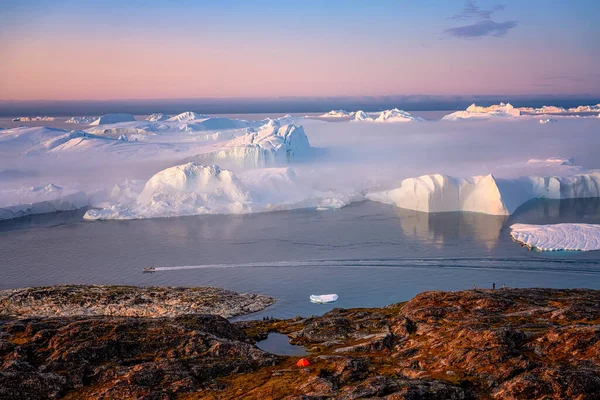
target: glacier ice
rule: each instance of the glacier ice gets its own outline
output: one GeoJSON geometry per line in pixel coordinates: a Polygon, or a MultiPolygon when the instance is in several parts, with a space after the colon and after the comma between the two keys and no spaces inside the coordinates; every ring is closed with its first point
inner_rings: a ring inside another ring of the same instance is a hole
{"type": "Polygon", "coordinates": [[[209,117],[210,116],[199,114],[191,111],[187,111],[166,119],[166,121],[171,122],[185,122],[192,121],[200,119],[205,119],[209,117]]]}
{"type": "Polygon", "coordinates": [[[362,110],[358,110],[354,115],[354,120],[357,121],[371,121],[374,119],[371,117],[363,111],[362,110]]]}
{"type": "Polygon", "coordinates": [[[540,225],[522,224],[514,224],[510,226],[511,230],[511,237],[516,241],[533,250],[542,251],[585,251],[600,250],[600,224],[568,223],[561,223],[559,224],[540,225]]]}
{"type": "Polygon", "coordinates": [[[65,123],[76,124],[83,124],[87,125],[98,119],[98,118],[93,117],[89,117],[83,116],[85,117],[71,117],[66,120],[65,123]]]}
{"type": "Polygon", "coordinates": [[[88,205],[88,198],[86,194],[80,191],[67,189],[53,184],[48,184],[44,186],[36,186],[24,189],[14,190],[4,190],[0,189],[0,220],[11,219],[33,214],[49,213],[50,212],[75,210],[84,207],[88,205]]]}

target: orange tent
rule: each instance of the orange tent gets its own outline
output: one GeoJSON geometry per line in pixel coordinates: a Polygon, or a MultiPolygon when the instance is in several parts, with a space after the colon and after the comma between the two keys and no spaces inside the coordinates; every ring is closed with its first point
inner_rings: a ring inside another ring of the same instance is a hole
{"type": "Polygon", "coordinates": [[[307,367],[311,364],[310,363],[306,358],[303,358],[299,360],[296,365],[299,367],[307,367]]]}

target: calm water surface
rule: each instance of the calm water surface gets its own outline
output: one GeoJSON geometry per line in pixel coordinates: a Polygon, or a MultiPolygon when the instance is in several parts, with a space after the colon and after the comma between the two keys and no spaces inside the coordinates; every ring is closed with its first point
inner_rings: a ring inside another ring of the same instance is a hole
{"type": "Polygon", "coordinates": [[[201,216],[131,221],[82,221],[83,211],[42,215],[0,222],[0,288],[62,284],[102,284],[216,286],[243,292],[264,293],[278,298],[275,305],[250,317],[274,316],[279,318],[321,314],[335,307],[373,307],[406,300],[424,290],[454,290],[504,284],[514,287],[575,287],[600,288],[600,252],[566,252],[546,253],[530,252],[510,240],[508,227],[513,223],[600,222],[600,200],[538,201],[525,205],[509,218],[470,213],[425,214],[371,202],[356,203],[340,210],[326,211],[305,210],[237,216],[201,216]],[[310,294],[337,293],[340,301],[329,305],[311,304],[308,299],[310,294]],[[142,268],[149,267],[181,267],[149,274],[142,273],[142,268]]]}

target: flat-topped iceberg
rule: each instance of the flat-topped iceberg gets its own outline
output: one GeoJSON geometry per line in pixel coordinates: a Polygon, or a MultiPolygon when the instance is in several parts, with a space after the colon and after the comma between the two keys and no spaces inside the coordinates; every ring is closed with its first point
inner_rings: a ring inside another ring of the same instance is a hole
{"type": "Polygon", "coordinates": [[[405,122],[420,121],[424,121],[421,117],[416,117],[405,111],[394,108],[394,109],[382,111],[379,116],[374,120],[377,122],[405,122]]]}
{"type": "Polygon", "coordinates": [[[93,126],[118,123],[131,121],[135,121],[134,115],[122,113],[115,113],[113,114],[106,114],[93,121],[90,125],[93,126]]]}
{"type": "Polygon", "coordinates": [[[511,225],[511,238],[532,250],[541,251],[585,251],[600,250],[600,225],[596,224],[568,223],[563,223],[559,224],[543,225],[519,224],[515,224],[511,225]]]}
{"type": "Polygon", "coordinates": [[[197,155],[193,157],[193,161],[205,163],[223,163],[244,167],[265,167],[283,165],[293,160],[303,158],[309,155],[311,148],[310,144],[302,126],[291,124],[281,126],[277,120],[272,120],[256,129],[248,129],[247,133],[224,143],[220,149],[216,151],[197,155]]]}
{"type": "Polygon", "coordinates": [[[510,215],[520,206],[531,199],[540,198],[556,199],[589,198],[600,197],[600,172],[562,177],[541,177],[535,176],[512,179],[498,179],[491,175],[478,176],[462,179],[440,174],[422,176],[403,180],[400,187],[392,190],[370,193],[366,194],[367,199],[395,205],[402,208],[425,212],[440,212],[461,211],[476,212],[494,215],[510,215]]]}
{"type": "Polygon", "coordinates": [[[515,108],[509,103],[501,103],[498,105],[494,105],[487,107],[478,106],[474,103],[464,111],[458,111],[447,115],[442,118],[442,120],[449,120],[453,121],[467,119],[478,119],[501,118],[512,118],[521,116],[521,111],[515,108]]]}

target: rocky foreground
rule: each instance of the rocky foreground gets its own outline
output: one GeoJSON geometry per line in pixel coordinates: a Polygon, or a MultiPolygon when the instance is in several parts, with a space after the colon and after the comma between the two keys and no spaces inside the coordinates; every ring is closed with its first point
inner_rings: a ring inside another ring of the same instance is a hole
{"type": "Polygon", "coordinates": [[[213,314],[227,318],[259,311],[275,303],[272,297],[253,294],[240,294],[232,291],[211,287],[150,287],[83,285],[65,285],[63,286],[37,287],[0,291],[0,315],[19,318],[34,317],[96,316],[151,317],[172,317],[188,314],[213,314]]]}
{"type": "Polygon", "coordinates": [[[379,309],[335,310],[321,317],[275,321],[245,321],[232,324],[218,316],[190,315],[171,318],[77,317],[3,321],[0,325],[0,398],[134,398],[157,399],[181,398],[236,399],[349,399],[372,398],[405,399],[600,399],[600,290],[504,289],[494,291],[426,292],[409,301],[379,309]],[[255,347],[254,341],[265,337],[271,331],[286,333],[296,343],[310,348],[309,368],[295,367],[297,358],[271,355],[255,347]]]}

